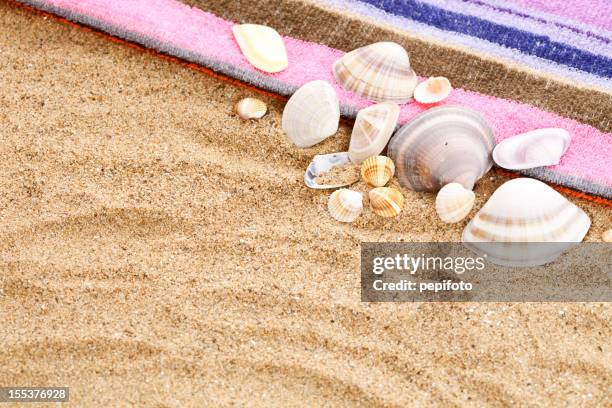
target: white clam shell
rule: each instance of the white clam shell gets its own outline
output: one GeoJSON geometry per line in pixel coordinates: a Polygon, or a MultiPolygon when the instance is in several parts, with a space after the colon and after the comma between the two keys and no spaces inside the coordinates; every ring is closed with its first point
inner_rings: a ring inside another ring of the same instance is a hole
{"type": "Polygon", "coordinates": [[[465,246],[482,255],[486,254],[489,261],[497,264],[509,266],[535,266],[551,262],[574,243],[581,242],[590,227],[591,221],[585,212],[569,201],[562,195],[544,183],[531,178],[518,178],[505,183],[496,190],[487,202],[465,228],[462,235],[462,240],[465,246]]]}
{"type": "Polygon", "coordinates": [[[254,67],[266,72],[273,73],[280,72],[288,67],[288,59],[286,49],[282,38],[277,31],[267,26],[252,24],[242,24],[232,26],[233,34],[244,56],[254,67]]]}
{"type": "Polygon", "coordinates": [[[566,151],[571,141],[571,136],[567,130],[559,128],[544,128],[535,130],[511,137],[504,140],[497,145],[493,152],[493,159],[497,165],[506,169],[517,170],[554,165],[558,164],[562,156],[566,151]]]}
{"type": "Polygon", "coordinates": [[[450,95],[452,88],[450,81],[444,77],[430,77],[429,79],[417,85],[414,91],[414,98],[417,102],[425,104],[433,104],[442,101],[450,95]]]}
{"type": "Polygon", "coordinates": [[[437,191],[448,183],[459,182],[467,189],[471,190],[477,180],[483,176],[492,166],[491,153],[496,143],[492,130],[483,117],[473,110],[459,106],[443,106],[427,110],[400,128],[391,139],[388,146],[388,155],[395,164],[397,177],[401,185],[416,191],[437,191]]]}
{"type": "Polygon", "coordinates": [[[326,189],[342,187],[358,181],[358,175],[353,182],[347,182],[343,184],[318,184],[315,179],[324,173],[329,171],[336,167],[344,165],[350,162],[348,152],[342,152],[340,153],[335,153],[323,155],[315,155],[312,161],[308,167],[304,175],[304,181],[307,186],[314,189],[326,189]]]}
{"type": "Polygon", "coordinates": [[[612,229],[608,229],[602,234],[602,238],[603,242],[612,242],[612,229]]]}
{"type": "Polygon", "coordinates": [[[335,91],[329,83],[321,80],[316,80],[307,83],[298,89],[287,102],[282,115],[282,128],[292,142],[298,147],[303,148],[312,146],[322,141],[337,132],[340,118],[339,102],[335,91]]]}
{"type": "Polygon", "coordinates": [[[443,222],[448,223],[454,223],[459,222],[467,216],[473,207],[475,200],[475,195],[473,191],[466,189],[459,183],[449,183],[440,189],[437,195],[435,205],[436,211],[443,222]]]}
{"type": "Polygon", "coordinates": [[[409,55],[401,45],[391,42],[378,42],[352,51],[346,54],[334,63],[333,72],[337,82],[344,88],[357,94],[367,99],[379,102],[393,102],[401,104],[411,100],[417,80],[416,76],[410,65],[409,55]]]}
{"type": "Polygon", "coordinates": [[[374,105],[363,109],[358,112],[351,136],[349,147],[349,153],[351,161],[356,164],[360,164],[366,159],[372,156],[376,156],[384,150],[395,128],[399,117],[400,109],[397,104],[388,102],[374,105]]]}
{"type": "Polygon", "coordinates": [[[328,209],[331,216],[335,219],[342,222],[352,222],[363,212],[363,197],[362,193],[347,189],[340,189],[331,194],[328,201],[328,209]]]}

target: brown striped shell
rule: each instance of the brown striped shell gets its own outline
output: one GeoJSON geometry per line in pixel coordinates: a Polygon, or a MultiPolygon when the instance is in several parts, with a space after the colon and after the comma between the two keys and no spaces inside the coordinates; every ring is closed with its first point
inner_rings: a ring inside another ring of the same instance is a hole
{"type": "Polygon", "coordinates": [[[363,161],[361,168],[361,175],[362,179],[372,186],[379,187],[386,185],[393,176],[395,171],[395,167],[392,160],[385,156],[373,156],[363,161]]]}
{"type": "Polygon", "coordinates": [[[417,78],[410,65],[409,55],[403,47],[393,42],[378,42],[352,51],[346,54],[333,64],[333,73],[338,84],[344,88],[357,94],[367,99],[379,102],[393,102],[401,104],[411,100],[417,82],[417,78]]]}
{"type": "Polygon", "coordinates": [[[352,162],[356,164],[360,164],[369,157],[380,154],[386,146],[396,126],[400,111],[399,105],[387,102],[373,105],[363,109],[358,112],[352,132],[349,148],[349,155],[352,162]]]}
{"type": "Polygon", "coordinates": [[[369,198],[371,207],[374,213],[383,217],[396,217],[401,211],[405,202],[403,195],[397,189],[386,187],[373,188],[369,193],[369,198]]]}

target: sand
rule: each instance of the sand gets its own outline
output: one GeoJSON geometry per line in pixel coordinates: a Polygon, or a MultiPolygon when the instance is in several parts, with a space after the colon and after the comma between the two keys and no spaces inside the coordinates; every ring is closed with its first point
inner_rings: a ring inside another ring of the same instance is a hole
{"type": "MultiPolygon", "coordinates": [[[[382,219],[368,212],[352,225],[337,223],[326,214],[326,193],[305,188],[302,174],[314,154],[345,150],[351,127],[343,123],[338,135],[313,148],[297,150],[283,136],[280,125],[281,102],[79,29],[37,16],[2,2],[0,11],[0,303],[0,385],[70,386],[72,406],[144,406],[167,407],[239,406],[539,406],[606,406],[611,402],[610,306],[606,304],[365,304],[360,302],[359,247],[362,241],[457,241],[464,223],[449,227],[436,220],[433,194],[404,191],[407,205],[398,219],[382,219]],[[269,113],[260,121],[242,121],[231,112],[235,102],[246,96],[255,96],[269,103],[269,113]]],[[[597,240],[611,224],[610,208],[579,199],[570,198],[590,215],[594,223],[587,240],[597,240]]],[[[476,186],[477,208],[506,179],[491,172],[476,186]]]]}

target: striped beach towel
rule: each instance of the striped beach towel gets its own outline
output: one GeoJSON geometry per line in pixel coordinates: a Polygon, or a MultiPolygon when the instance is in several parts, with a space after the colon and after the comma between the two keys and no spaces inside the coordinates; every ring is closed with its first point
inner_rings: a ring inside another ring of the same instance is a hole
{"type": "MultiPolygon", "coordinates": [[[[413,68],[420,77],[444,75],[449,78],[455,87],[450,97],[441,103],[467,106],[480,112],[491,124],[498,142],[514,135],[542,127],[563,127],[572,133],[573,142],[559,165],[527,170],[523,174],[610,199],[612,195],[612,140],[611,136],[612,94],[612,41],[611,5],[605,0],[591,0],[578,2],[523,0],[502,1],[496,0],[276,0],[246,2],[211,0],[28,0],[20,0],[26,4],[176,57],[195,63],[269,91],[288,96],[304,83],[316,79],[327,80],[337,90],[343,115],[354,117],[358,110],[373,103],[348,92],[336,85],[331,70],[333,62],[352,49],[379,41],[396,41],[409,51],[413,68]],[[231,28],[236,22],[266,24],[276,29],[284,36],[289,58],[289,68],[275,75],[259,71],[246,62],[233,37],[231,28]]],[[[408,103],[401,106],[400,124],[408,121],[427,108],[417,103],[408,103]]]]}

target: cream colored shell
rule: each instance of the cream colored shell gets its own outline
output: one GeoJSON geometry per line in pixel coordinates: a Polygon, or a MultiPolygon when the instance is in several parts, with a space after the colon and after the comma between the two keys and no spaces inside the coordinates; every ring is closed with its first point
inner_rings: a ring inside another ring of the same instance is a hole
{"type": "Polygon", "coordinates": [[[414,98],[417,102],[425,104],[431,104],[440,102],[448,97],[453,89],[450,82],[446,77],[430,77],[429,79],[417,85],[414,91],[414,98]]]}
{"type": "Polygon", "coordinates": [[[612,242],[612,229],[607,229],[602,235],[602,240],[605,242],[612,242]]]}
{"type": "Polygon", "coordinates": [[[441,188],[437,195],[435,205],[436,211],[443,222],[448,223],[455,223],[464,219],[470,213],[475,201],[475,195],[473,191],[465,189],[460,183],[450,183],[441,188]]]}
{"type": "Polygon", "coordinates": [[[352,222],[363,212],[363,197],[362,193],[347,189],[341,189],[333,192],[328,199],[328,210],[331,216],[335,219],[342,222],[352,222]]]}
{"type": "Polygon", "coordinates": [[[266,72],[273,73],[280,72],[288,67],[288,59],[286,49],[282,38],[277,31],[267,26],[252,24],[244,24],[240,25],[233,25],[232,30],[235,38],[245,58],[256,68],[266,72]]]}
{"type": "Polygon", "coordinates": [[[508,169],[517,170],[554,165],[558,164],[571,143],[571,135],[567,130],[560,128],[544,128],[531,131],[505,139],[496,146],[493,152],[493,159],[498,166],[508,169]]]}

